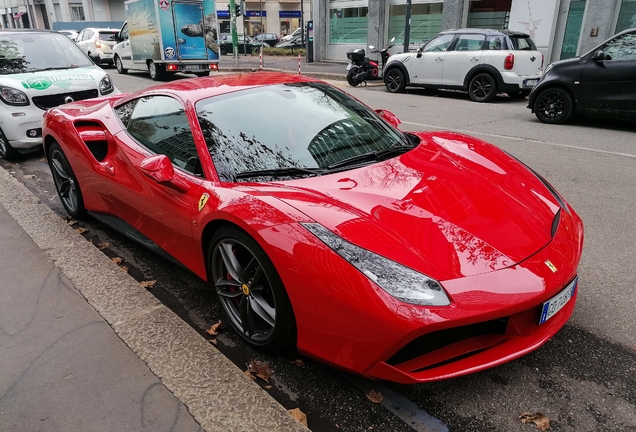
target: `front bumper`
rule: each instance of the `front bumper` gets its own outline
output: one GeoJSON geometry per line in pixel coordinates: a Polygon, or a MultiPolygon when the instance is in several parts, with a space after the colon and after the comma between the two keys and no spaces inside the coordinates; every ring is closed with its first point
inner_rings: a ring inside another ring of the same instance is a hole
{"type": "Polygon", "coordinates": [[[10,106],[2,104],[0,111],[0,126],[11,147],[17,150],[27,150],[32,149],[42,144],[42,136],[41,132],[43,117],[45,112],[32,105],[19,107],[10,106]],[[26,135],[28,130],[39,129],[39,136],[35,137],[30,137],[26,135]]]}
{"type": "Polygon", "coordinates": [[[504,87],[501,91],[512,91],[529,90],[533,88],[539,81],[541,77],[541,73],[525,75],[519,75],[513,72],[507,72],[505,71],[501,73],[504,87]]]}

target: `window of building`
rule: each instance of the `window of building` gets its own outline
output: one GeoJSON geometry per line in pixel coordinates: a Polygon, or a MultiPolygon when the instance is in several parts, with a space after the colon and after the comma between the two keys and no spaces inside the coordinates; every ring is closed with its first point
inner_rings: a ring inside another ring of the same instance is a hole
{"type": "Polygon", "coordinates": [[[72,21],[85,21],[85,17],[83,7],[81,6],[70,6],[71,18],[72,21]]]}
{"type": "Polygon", "coordinates": [[[617,25],[616,29],[616,33],[617,33],[626,29],[636,27],[636,0],[623,0],[621,4],[617,25]]]}
{"type": "MultiPolygon", "coordinates": [[[[413,4],[411,8],[411,22],[409,39],[411,43],[419,45],[435,36],[441,30],[442,24],[442,20],[443,2],[433,3],[413,4]]],[[[403,44],[404,39],[406,8],[406,4],[389,5],[389,18],[388,39],[395,37],[395,44],[403,44]]]]}
{"type": "Polygon", "coordinates": [[[471,0],[469,4],[467,28],[481,28],[503,30],[508,28],[512,0],[471,0]]]}
{"type": "Polygon", "coordinates": [[[367,43],[368,11],[368,7],[356,7],[352,8],[329,9],[329,43],[367,43]]]}

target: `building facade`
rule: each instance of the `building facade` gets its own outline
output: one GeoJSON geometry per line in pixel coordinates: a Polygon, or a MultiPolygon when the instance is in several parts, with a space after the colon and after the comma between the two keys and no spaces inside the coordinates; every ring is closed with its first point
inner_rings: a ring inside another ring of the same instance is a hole
{"type": "MultiPolygon", "coordinates": [[[[636,0],[412,0],[411,19],[409,38],[411,42],[420,43],[440,31],[455,28],[483,28],[516,30],[530,34],[548,62],[568,58],[586,52],[612,35],[627,28],[636,27],[636,0]]],[[[383,46],[395,36],[396,47],[392,49],[392,53],[403,51],[405,31],[406,0],[313,0],[314,22],[314,57],[315,61],[328,60],[346,60],[346,51],[352,48],[364,48],[368,45],[383,46]]]]}

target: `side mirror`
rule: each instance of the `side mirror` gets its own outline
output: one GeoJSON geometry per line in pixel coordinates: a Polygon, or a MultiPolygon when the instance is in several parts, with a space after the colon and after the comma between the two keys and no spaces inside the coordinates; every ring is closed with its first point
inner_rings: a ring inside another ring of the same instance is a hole
{"type": "Polygon", "coordinates": [[[396,38],[394,36],[390,41],[390,43],[393,43],[394,42],[396,38]]]}
{"type": "Polygon", "coordinates": [[[382,118],[396,128],[398,128],[401,123],[401,121],[391,112],[387,110],[380,109],[376,109],[375,112],[379,114],[382,118]]]}
{"type": "Polygon", "coordinates": [[[422,54],[422,48],[420,48],[422,47],[418,48],[416,57],[419,58],[421,58],[422,54]]]}
{"type": "Polygon", "coordinates": [[[591,59],[598,62],[606,60],[606,56],[603,50],[597,50],[592,54],[591,59]]]}
{"type": "Polygon", "coordinates": [[[186,192],[189,188],[188,183],[175,176],[174,168],[171,162],[167,156],[162,154],[158,154],[147,158],[142,161],[140,165],[140,169],[145,175],[159,183],[173,188],[181,192],[186,192]]]}
{"type": "Polygon", "coordinates": [[[114,39],[116,43],[119,43],[123,41],[123,39],[119,33],[118,33],[114,35],[114,39]]]}

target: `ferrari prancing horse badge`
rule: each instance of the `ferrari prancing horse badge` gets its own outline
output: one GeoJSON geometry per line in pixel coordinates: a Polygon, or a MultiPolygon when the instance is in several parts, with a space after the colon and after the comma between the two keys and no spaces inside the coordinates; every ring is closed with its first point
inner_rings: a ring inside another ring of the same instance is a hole
{"type": "Polygon", "coordinates": [[[209,198],[209,194],[207,193],[203,193],[199,200],[198,208],[199,212],[203,209],[207,202],[209,198]]]}

